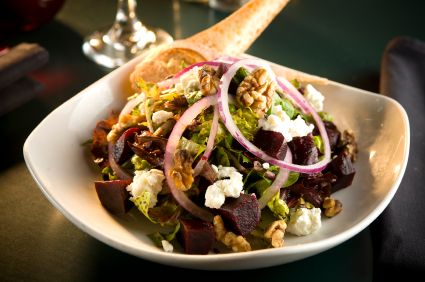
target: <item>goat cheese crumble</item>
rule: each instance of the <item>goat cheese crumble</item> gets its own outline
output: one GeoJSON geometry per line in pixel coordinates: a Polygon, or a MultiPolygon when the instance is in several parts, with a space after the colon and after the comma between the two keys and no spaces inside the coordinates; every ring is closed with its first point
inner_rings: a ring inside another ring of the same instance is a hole
{"type": "Polygon", "coordinates": [[[324,97],[321,92],[320,92],[310,84],[308,84],[305,89],[304,95],[305,97],[313,108],[318,112],[319,112],[323,111],[324,97]]]}
{"type": "Polygon", "coordinates": [[[162,240],[161,243],[163,248],[165,252],[173,252],[173,245],[169,242],[166,240],[162,240]]]}
{"type": "Polygon", "coordinates": [[[258,126],[265,130],[279,132],[283,135],[286,141],[289,142],[295,137],[300,137],[305,136],[312,132],[314,128],[314,124],[307,124],[299,114],[294,120],[291,120],[287,113],[283,110],[281,105],[273,106],[273,114],[271,114],[266,117],[259,119],[258,126]]]}
{"type": "Polygon", "coordinates": [[[150,170],[136,170],[134,178],[132,183],[128,185],[126,189],[130,192],[132,196],[130,199],[134,199],[141,195],[145,192],[149,192],[151,196],[150,198],[149,209],[155,206],[157,202],[157,197],[158,193],[162,190],[162,183],[165,178],[163,171],[156,169],[152,169],[150,170]]]}
{"type": "Polygon", "coordinates": [[[295,235],[299,236],[303,236],[311,234],[321,228],[321,212],[320,208],[314,208],[310,209],[306,208],[299,208],[290,214],[290,219],[287,225],[286,231],[295,235]]]}
{"type": "Polygon", "coordinates": [[[159,125],[163,123],[174,116],[175,115],[171,112],[169,112],[164,110],[160,110],[158,111],[153,113],[152,116],[152,120],[155,124],[159,125]]]}
{"type": "Polygon", "coordinates": [[[226,196],[227,197],[239,198],[240,194],[243,189],[243,178],[242,174],[237,171],[234,167],[227,167],[211,165],[216,173],[219,180],[218,180],[207,188],[205,195],[205,206],[212,208],[219,208],[224,204],[226,196]]]}

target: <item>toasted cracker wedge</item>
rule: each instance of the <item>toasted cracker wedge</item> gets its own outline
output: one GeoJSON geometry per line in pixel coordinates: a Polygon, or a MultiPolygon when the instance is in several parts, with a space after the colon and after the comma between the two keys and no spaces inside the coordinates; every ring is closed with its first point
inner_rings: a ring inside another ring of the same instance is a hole
{"type": "Polygon", "coordinates": [[[236,56],[245,52],[289,1],[290,0],[252,0],[226,18],[213,26],[188,38],[174,42],[169,46],[157,50],[137,65],[130,78],[132,85],[136,89],[135,82],[140,78],[146,81],[154,82],[158,82],[175,73],[182,69],[184,65],[189,65],[197,62],[214,59],[222,55],[236,56]]]}

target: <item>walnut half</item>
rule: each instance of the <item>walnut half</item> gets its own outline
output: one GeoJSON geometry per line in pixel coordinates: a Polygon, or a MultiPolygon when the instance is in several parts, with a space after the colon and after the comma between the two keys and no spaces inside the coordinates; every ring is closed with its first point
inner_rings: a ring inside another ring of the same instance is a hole
{"type": "Polygon", "coordinates": [[[236,93],[236,98],[238,103],[246,107],[249,107],[255,112],[261,116],[269,109],[272,103],[272,97],[275,92],[275,85],[268,76],[267,71],[263,68],[258,68],[249,75],[245,77],[238,87],[236,93]]]}
{"type": "Polygon", "coordinates": [[[208,65],[204,65],[198,72],[199,79],[200,83],[200,89],[202,93],[203,96],[208,96],[213,95],[217,93],[220,79],[216,70],[210,66],[208,65]]]}
{"type": "Polygon", "coordinates": [[[176,188],[181,191],[185,191],[189,190],[192,185],[194,180],[192,167],[193,159],[190,154],[187,150],[177,150],[174,155],[174,164],[175,166],[171,172],[171,176],[176,184],[176,188]]]}
{"type": "Polygon", "coordinates": [[[283,247],[284,243],[284,236],[287,225],[285,221],[283,220],[276,220],[270,225],[264,234],[264,237],[271,240],[271,244],[274,248],[283,247]]]}
{"type": "Polygon", "coordinates": [[[230,248],[235,252],[242,252],[251,251],[251,247],[249,243],[243,236],[239,235],[239,236],[232,232],[226,230],[224,223],[221,217],[222,216],[217,215],[213,218],[214,230],[216,239],[221,242],[225,245],[230,248]]]}

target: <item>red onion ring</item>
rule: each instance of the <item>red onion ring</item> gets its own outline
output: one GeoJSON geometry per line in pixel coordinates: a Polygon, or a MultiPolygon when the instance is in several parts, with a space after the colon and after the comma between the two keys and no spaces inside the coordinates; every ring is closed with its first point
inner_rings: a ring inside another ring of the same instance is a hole
{"type": "Polygon", "coordinates": [[[171,176],[171,173],[174,163],[173,157],[178,145],[180,138],[188,125],[205,109],[216,104],[217,102],[215,96],[208,96],[198,101],[186,110],[175,125],[168,139],[164,157],[164,171],[167,183],[173,196],[178,203],[185,209],[195,216],[203,220],[211,222],[213,217],[213,214],[207,210],[198,206],[190,200],[184,192],[178,190],[171,176]]]}
{"type": "Polygon", "coordinates": [[[118,177],[119,179],[124,180],[133,180],[133,177],[119,166],[116,162],[113,156],[113,149],[114,143],[110,142],[108,144],[108,158],[109,164],[112,169],[118,177]]]}
{"type": "MultiPolygon", "coordinates": [[[[275,179],[271,185],[266,189],[261,197],[260,196],[259,202],[260,208],[263,209],[272,198],[278,193],[285,183],[288,178],[289,174],[289,170],[288,169],[280,168],[279,173],[277,174],[275,179]]],[[[288,147],[288,150],[284,160],[289,163],[293,162],[292,161],[292,154],[288,147]]]]}
{"type": "Polygon", "coordinates": [[[130,114],[134,107],[136,106],[144,100],[145,96],[144,94],[140,93],[139,95],[132,99],[127,101],[126,105],[124,106],[119,115],[119,119],[121,119],[122,116],[126,114],[130,114]]]}
{"type": "Polygon", "coordinates": [[[211,129],[208,139],[206,147],[204,152],[194,169],[194,177],[198,175],[201,172],[204,165],[207,160],[208,160],[213,149],[216,133],[217,135],[219,116],[217,106],[214,106],[214,114],[212,122],[211,129]]]}
{"type": "MultiPolygon", "coordinates": [[[[243,66],[260,66],[266,69],[270,76],[275,80],[275,76],[268,65],[258,60],[252,59],[242,59],[232,65],[226,73],[222,77],[220,81],[220,86],[217,94],[218,98],[218,107],[221,119],[232,136],[246,149],[256,156],[268,162],[281,168],[303,173],[313,173],[322,171],[326,166],[330,159],[330,150],[329,143],[326,131],[322,122],[313,109],[307,107],[305,108],[312,111],[313,117],[318,125],[321,136],[324,141],[325,149],[325,155],[324,159],[314,164],[305,166],[293,164],[271,157],[257,147],[244,137],[234,122],[231,116],[228,104],[229,100],[228,93],[229,84],[238,69],[243,66]]],[[[299,98],[295,101],[298,105],[299,98]]]]}

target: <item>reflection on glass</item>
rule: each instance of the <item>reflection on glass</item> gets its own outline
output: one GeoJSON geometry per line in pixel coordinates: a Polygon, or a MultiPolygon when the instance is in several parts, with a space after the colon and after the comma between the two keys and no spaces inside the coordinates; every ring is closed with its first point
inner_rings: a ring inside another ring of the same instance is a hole
{"type": "Polygon", "coordinates": [[[136,14],[136,0],[118,0],[118,6],[115,21],[112,26],[108,30],[97,31],[85,38],[83,45],[83,52],[91,59],[100,65],[110,68],[114,68],[122,65],[133,58],[160,45],[171,43],[173,40],[169,34],[163,30],[158,28],[152,28],[148,29],[138,18],[136,14]]]}

